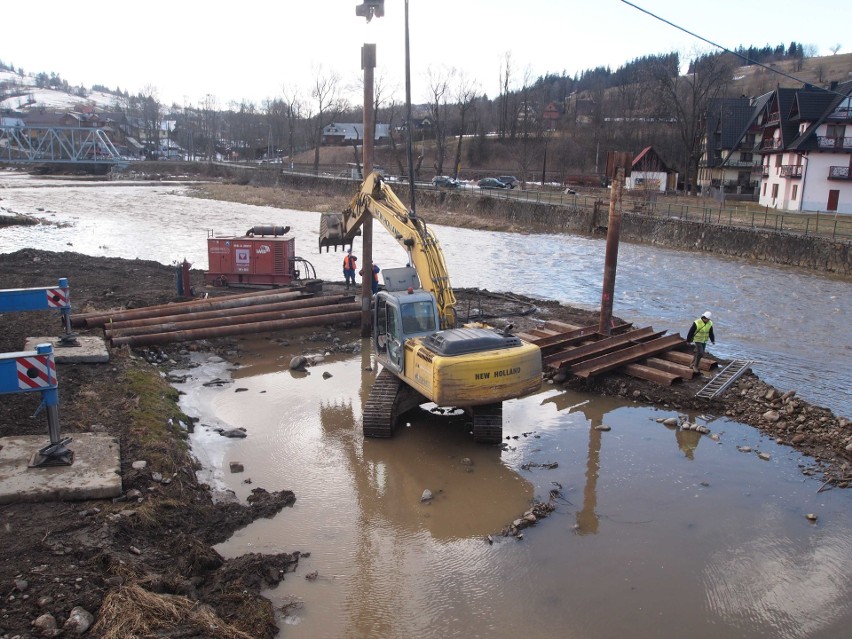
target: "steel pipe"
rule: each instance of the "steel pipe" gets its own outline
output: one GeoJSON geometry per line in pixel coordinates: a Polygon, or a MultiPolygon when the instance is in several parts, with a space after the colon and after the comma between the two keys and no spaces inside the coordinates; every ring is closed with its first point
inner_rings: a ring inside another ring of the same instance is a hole
{"type": "Polygon", "coordinates": [[[358,323],[360,319],[360,311],[329,314],[304,318],[259,322],[232,326],[179,331],[136,336],[121,337],[115,338],[111,341],[113,346],[127,345],[131,347],[161,344],[258,333],[341,323],[347,322],[358,323]]]}
{"type": "Polygon", "coordinates": [[[158,333],[168,333],[177,331],[230,326],[274,320],[282,320],[325,315],[332,313],[355,311],[360,311],[360,303],[354,303],[336,305],[332,307],[324,306],[246,315],[239,315],[228,318],[211,318],[194,321],[174,322],[169,322],[151,325],[104,331],[105,337],[112,339],[120,337],[158,333]]]}
{"type": "MultiPolygon", "coordinates": [[[[171,314],[183,314],[203,310],[231,308],[242,306],[258,305],[272,301],[283,301],[296,299],[303,296],[302,292],[297,292],[274,293],[264,292],[266,295],[249,297],[243,296],[229,296],[198,301],[176,303],[129,310],[110,311],[83,318],[83,323],[76,325],[91,328],[99,327],[110,321],[120,321],[159,316],[166,310],[171,314]]],[[[75,321],[72,317],[72,327],[75,321]]]]}
{"type": "Polygon", "coordinates": [[[335,295],[331,296],[313,297],[253,306],[242,306],[229,309],[221,309],[174,315],[167,315],[131,320],[110,322],[104,326],[105,330],[119,331],[131,328],[174,322],[186,322],[214,318],[229,318],[238,315],[249,315],[303,308],[325,306],[353,301],[354,297],[350,295],[335,295]]]}

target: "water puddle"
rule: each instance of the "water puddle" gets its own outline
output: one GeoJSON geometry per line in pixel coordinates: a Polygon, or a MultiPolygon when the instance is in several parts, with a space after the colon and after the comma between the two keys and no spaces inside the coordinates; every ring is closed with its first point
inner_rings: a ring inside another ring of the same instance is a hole
{"type": "Polygon", "coordinates": [[[243,501],[254,487],[294,490],[298,501],[272,519],[254,522],[217,548],[225,557],[252,552],[310,552],[280,586],[267,594],[279,610],[283,637],[513,637],[522,636],[597,637],[832,637],[841,636],[852,621],[852,578],[846,569],[852,559],[852,510],[848,491],[816,492],[822,482],[802,476],[799,466],[809,462],[748,426],[706,415],[689,415],[690,420],[707,426],[714,437],[665,426],[658,420],[676,413],[549,387],[532,396],[505,404],[504,447],[474,445],[463,417],[413,412],[392,440],[365,440],[360,433],[360,412],[377,370],[371,355],[355,335],[339,334],[347,351],[327,353],[310,342],[244,341],[238,369],[214,360],[189,371],[181,403],[187,412],[202,417],[192,437],[193,452],[205,463],[207,478],[243,501]],[[551,499],[557,510],[525,531],[523,540],[498,535],[535,500],[551,499]],[[289,371],[290,358],[298,353],[323,358],[303,373],[289,371]],[[217,430],[245,428],[245,439],[229,439],[217,430]],[[240,462],[245,471],[232,474],[229,463],[240,462]],[[435,495],[431,502],[420,502],[425,488],[435,495]],[[819,515],[816,524],[804,518],[808,512],[819,515]]]}

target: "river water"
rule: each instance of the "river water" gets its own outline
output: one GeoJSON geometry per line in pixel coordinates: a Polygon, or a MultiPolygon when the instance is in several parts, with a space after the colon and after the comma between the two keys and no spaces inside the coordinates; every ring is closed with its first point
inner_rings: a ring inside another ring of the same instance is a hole
{"type": "MultiPolygon", "coordinates": [[[[191,441],[206,480],[244,500],[254,487],[294,490],[297,504],[271,519],[253,523],[217,549],[228,558],[248,552],[311,552],[277,589],[267,593],[276,606],[289,608],[280,618],[283,637],[636,637],[844,637],[852,621],[852,495],[839,489],[818,492],[821,482],[800,472],[812,462],[749,427],[713,415],[688,415],[712,430],[715,439],[659,424],[674,413],[545,386],[538,394],[505,404],[506,448],[473,445],[465,419],[415,411],[391,441],[363,440],[359,416],[377,368],[368,349],[354,333],[341,336],[355,347],[355,354],[332,354],[304,375],[287,370],[291,356],[311,351],[311,344],[245,340],[237,370],[220,361],[200,361],[181,388],[183,409],[201,420],[191,441]],[[557,509],[518,540],[496,534],[537,499],[547,501],[553,489],[557,509]],[[239,441],[219,436],[215,427],[243,427],[249,436],[239,441]],[[203,386],[214,378],[231,378],[225,386],[203,386]],[[228,471],[232,460],[245,465],[243,474],[228,471]],[[420,503],[426,488],[436,496],[432,502],[420,503]]],[[[635,323],[685,333],[693,316],[712,309],[718,333],[717,355],[752,357],[759,376],[848,416],[850,411],[850,342],[842,318],[850,308],[849,282],[795,270],[624,243],[620,250],[614,313],[635,323]]],[[[66,225],[0,229],[0,252],[27,247],[173,262],[186,258],[198,268],[206,267],[206,234],[241,234],[258,223],[288,224],[293,228],[299,255],[312,262],[321,278],[339,280],[340,255],[317,253],[318,214],[191,199],[182,185],[72,185],[0,174],[0,208],[43,215],[66,225]]],[[[599,303],[604,249],[603,240],[553,235],[515,235],[436,227],[455,285],[516,292],[594,308],[599,303]]],[[[380,266],[401,264],[405,256],[390,238],[377,233],[375,255],[380,266]]]]}

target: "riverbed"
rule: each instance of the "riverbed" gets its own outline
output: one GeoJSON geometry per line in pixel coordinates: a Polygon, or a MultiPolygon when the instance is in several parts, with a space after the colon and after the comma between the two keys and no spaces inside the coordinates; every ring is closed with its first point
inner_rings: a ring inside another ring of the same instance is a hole
{"type": "MultiPolygon", "coordinates": [[[[505,446],[474,445],[466,418],[426,408],[411,413],[391,440],[364,440],[360,427],[361,410],[379,366],[356,333],[337,333],[346,349],[327,352],[310,341],[242,339],[236,363],[201,356],[180,385],[182,409],[199,420],[190,443],[204,467],[201,479],[243,501],[254,487],[294,490],[298,501],[275,517],[254,522],[217,548],[227,558],[250,552],[304,552],[298,570],[268,595],[280,611],[282,637],[565,637],[569,638],[656,637],[824,638],[843,636],[852,621],[852,501],[848,490],[821,490],[821,482],[800,472],[813,462],[752,428],[709,413],[682,416],[711,430],[709,436],[661,424],[676,412],[544,386],[540,392],[505,404],[505,446]],[[555,511],[516,537],[500,533],[536,501],[553,503],[555,511]],[[296,354],[316,356],[316,363],[301,374],[288,368],[296,354]],[[222,438],[217,429],[245,428],[245,439],[222,438]],[[420,501],[427,488],[434,499],[420,501]]],[[[614,313],[638,324],[685,332],[693,316],[712,309],[718,333],[717,355],[748,355],[760,377],[849,416],[850,367],[843,318],[849,303],[849,283],[796,270],[627,244],[621,246],[614,313]]],[[[0,206],[48,218],[58,224],[0,229],[0,251],[37,248],[173,262],[185,259],[204,269],[208,233],[240,235],[258,223],[290,224],[299,250],[322,278],[339,280],[340,253],[318,253],[318,214],[199,200],[187,196],[187,186],[79,185],[1,175],[0,206]]],[[[592,308],[599,304],[603,240],[555,235],[518,235],[436,227],[455,285],[516,292],[592,308]]],[[[403,264],[405,255],[388,236],[376,235],[376,261],[382,266],[403,264]]]]}

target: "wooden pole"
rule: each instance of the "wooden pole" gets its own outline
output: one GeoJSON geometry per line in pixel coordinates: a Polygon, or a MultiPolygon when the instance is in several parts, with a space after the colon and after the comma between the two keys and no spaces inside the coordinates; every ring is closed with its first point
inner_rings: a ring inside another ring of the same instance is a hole
{"type": "Polygon", "coordinates": [[[599,329],[600,334],[610,335],[612,318],[613,298],[616,274],[617,259],[620,235],[621,217],[620,204],[624,179],[624,167],[618,167],[615,179],[611,187],[605,262],[599,329]]]}
{"type": "MultiPolygon", "coordinates": [[[[376,60],[376,44],[364,44],[362,48],[362,67],[364,74],[363,137],[363,163],[365,179],[373,170],[374,121],[373,101],[374,97],[374,71],[376,60]]],[[[363,250],[362,277],[361,337],[371,337],[371,309],[373,274],[372,270],[373,266],[372,252],[373,224],[372,215],[365,215],[362,227],[363,250]]]]}

